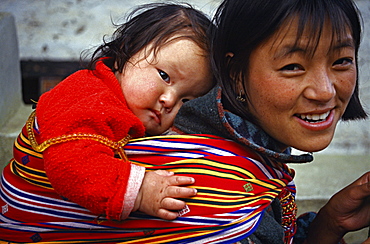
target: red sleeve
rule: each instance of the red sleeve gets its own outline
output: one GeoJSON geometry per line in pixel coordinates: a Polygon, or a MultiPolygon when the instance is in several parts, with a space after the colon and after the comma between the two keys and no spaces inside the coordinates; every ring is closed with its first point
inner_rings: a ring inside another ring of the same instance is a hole
{"type": "MultiPolygon", "coordinates": [[[[117,89],[121,90],[117,80],[108,73],[109,78],[99,79],[89,71],[79,71],[68,78],[51,91],[42,96],[37,106],[36,115],[40,130],[41,142],[55,137],[77,133],[88,133],[101,135],[113,141],[118,141],[122,139],[129,133],[135,137],[144,136],[144,127],[137,117],[128,109],[123,97],[117,96],[117,89]]],[[[131,163],[115,158],[113,149],[99,142],[85,139],[56,144],[45,150],[43,155],[46,173],[52,185],[58,194],[88,209],[93,213],[99,215],[105,215],[111,219],[120,219],[124,202],[124,198],[131,167],[131,163]]]]}

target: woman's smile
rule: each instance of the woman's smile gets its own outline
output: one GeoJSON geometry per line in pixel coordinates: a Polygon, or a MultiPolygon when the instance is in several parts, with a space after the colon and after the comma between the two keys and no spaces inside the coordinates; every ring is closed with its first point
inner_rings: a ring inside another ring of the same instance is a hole
{"type": "Polygon", "coordinates": [[[330,111],[320,114],[297,114],[296,116],[310,123],[318,123],[323,121],[327,119],[327,118],[330,113],[330,111]]]}
{"type": "Polygon", "coordinates": [[[334,116],[335,110],[331,110],[329,111],[324,113],[318,114],[296,114],[295,116],[300,124],[305,128],[309,130],[316,131],[324,130],[332,126],[334,121],[334,116]]]}

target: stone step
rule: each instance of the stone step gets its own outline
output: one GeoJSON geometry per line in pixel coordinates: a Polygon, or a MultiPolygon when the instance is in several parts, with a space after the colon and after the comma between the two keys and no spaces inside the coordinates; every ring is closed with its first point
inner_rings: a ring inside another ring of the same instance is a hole
{"type": "Polygon", "coordinates": [[[25,105],[21,104],[16,111],[12,116],[7,118],[5,123],[0,129],[0,169],[5,166],[12,157],[13,147],[14,141],[20,132],[32,110],[31,105],[25,105]]]}

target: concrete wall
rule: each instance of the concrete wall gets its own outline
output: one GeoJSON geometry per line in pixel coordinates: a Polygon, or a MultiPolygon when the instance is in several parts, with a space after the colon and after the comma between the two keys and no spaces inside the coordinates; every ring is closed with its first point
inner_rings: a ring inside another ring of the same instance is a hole
{"type": "MultiPolygon", "coordinates": [[[[125,15],[134,7],[141,4],[152,2],[161,2],[163,1],[147,0],[63,0],[58,1],[54,0],[2,0],[0,6],[0,11],[10,12],[15,16],[19,39],[20,49],[20,58],[25,59],[78,59],[81,51],[87,48],[101,43],[103,35],[110,35],[115,30],[111,21],[121,23],[125,15]]],[[[220,0],[191,0],[186,2],[188,2],[209,14],[219,4],[220,0]]]]}
{"type": "Polygon", "coordinates": [[[21,104],[21,85],[20,81],[21,77],[20,72],[20,67],[18,54],[17,35],[15,26],[14,17],[9,13],[0,13],[0,41],[1,45],[0,66],[1,91],[0,108],[1,113],[0,120],[0,128],[2,128],[6,122],[5,118],[13,116],[16,112],[21,104]]]}
{"type": "Polygon", "coordinates": [[[27,106],[22,105],[21,90],[21,78],[18,47],[16,27],[14,17],[9,13],[0,12],[0,167],[9,160],[12,150],[12,146],[14,139],[19,133],[20,128],[25,119],[23,111],[27,106]]]}

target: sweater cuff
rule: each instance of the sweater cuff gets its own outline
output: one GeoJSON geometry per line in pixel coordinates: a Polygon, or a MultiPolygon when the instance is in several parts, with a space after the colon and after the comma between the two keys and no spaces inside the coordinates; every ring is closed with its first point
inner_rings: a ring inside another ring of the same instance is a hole
{"type": "Polygon", "coordinates": [[[126,192],[124,198],[124,203],[123,210],[121,216],[121,220],[126,219],[129,215],[131,212],[133,208],[140,188],[145,174],[145,167],[142,167],[131,163],[131,169],[127,187],[126,192]]]}

